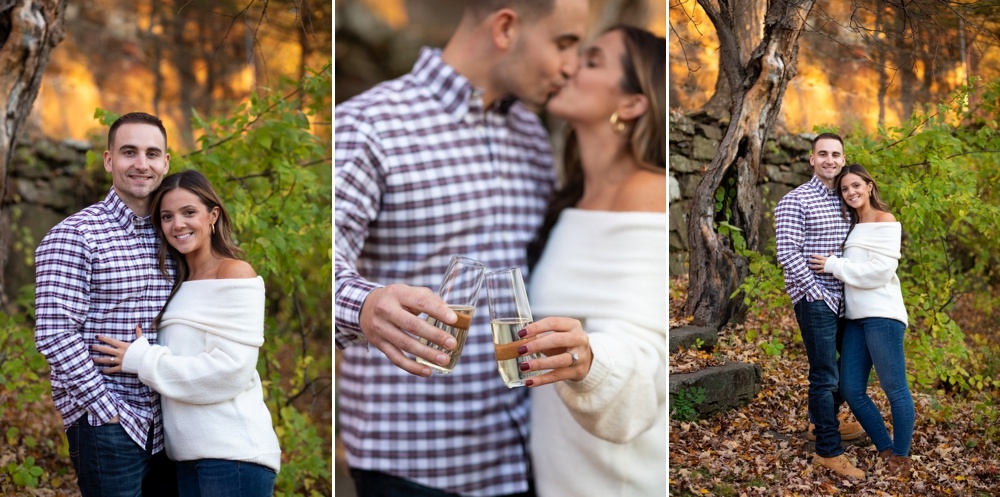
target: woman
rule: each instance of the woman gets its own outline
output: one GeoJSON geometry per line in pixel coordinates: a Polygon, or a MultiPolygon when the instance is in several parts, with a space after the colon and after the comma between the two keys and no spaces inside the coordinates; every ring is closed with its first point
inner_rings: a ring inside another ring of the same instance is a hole
{"type": "Polygon", "coordinates": [[[880,197],[878,186],[865,168],[857,164],[850,164],[842,169],[834,183],[841,193],[845,216],[852,225],[844,245],[843,257],[814,255],[810,257],[810,266],[814,271],[831,273],[844,284],[846,318],[841,355],[841,391],[856,417],[873,442],[882,460],[888,462],[889,474],[908,478],[911,465],[909,454],[915,418],[914,404],[907,384],[903,341],[908,319],[896,271],[900,257],[901,227],[880,197]],[[867,383],[873,365],[890,404],[893,423],[893,437],[889,435],[881,414],[867,392],[867,383]]]}
{"type": "Polygon", "coordinates": [[[249,264],[240,259],[244,252],[233,243],[231,219],[205,175],[189,169],[166,177],[152,198],[150,216],[160,236],[159,265],[165,275],[167,256],[177,262],[177,274],[170,297],[157,319],[160,345],[151,345],[136,327],[137,340],[131,343],[99,337],[107,346],[93,347],[109,356],[94,361],[109,366],[104,373],[131,372],[161,394],[167,456],[176,461],[180,496],[272,496],[275,477],[280,468],[280,450],[256,370],[259,348],[263,343],[264,307],[264,283],[249,264]]]}
{"type": "Polygon", "coordinates": [[[536,260],[528,293],[535,316],[549,316],[526,327],[521,336],[538,338],[521,347],[521,355],[544,351],[548,357],[527,362],[527,370],[552,370],[532,379],[532,458],[539,497],[592,495],[611,496],[662,495],[666,486],[666,248],[667,238],[665,154],[665,40],[637,27],[615,26],[601,35],[582,54],[581,66],[547,107],[549,113],[566,121],[571,129],[566,146],[564,184],[556,193],[539,236],[531,248],[529,260],[536,260]]]}

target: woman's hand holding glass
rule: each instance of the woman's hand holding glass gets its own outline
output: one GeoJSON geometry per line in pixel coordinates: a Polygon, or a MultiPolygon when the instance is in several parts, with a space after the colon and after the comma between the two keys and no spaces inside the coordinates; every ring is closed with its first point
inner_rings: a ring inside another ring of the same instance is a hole
{"type": "Polygon", "coordinates": [[[525,362],[530,371],[552,370],[544,374],[532,378],[526,382],[526,386],[533,387],[565,380],[579,381],[584,379],[590,371],[593,355],[588,336],[579,320],[563,317],[549,317],[537,321],[525,327],[518,335],[522,338],[538,337],[528,342],[518,350],[520,356],[524,356],[542,352],[544,357],[525,362]]]}

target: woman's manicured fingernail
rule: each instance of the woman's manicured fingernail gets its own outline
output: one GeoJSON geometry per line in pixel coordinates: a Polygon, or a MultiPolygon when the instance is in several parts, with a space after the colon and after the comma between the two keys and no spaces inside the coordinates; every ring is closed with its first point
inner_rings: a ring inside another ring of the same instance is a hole
{"type": "Polygon", "coordinates": [[[528,333],[526,329],[522,329],[518,331],[518,336],[521,338],[525,338],[528,333]]]}
{"type": "Polygon", "coordinates": [[[523,355],[527,353],[528,351],[527,346],[520,346],[517,350],[517,351],[519,355],[523,355]]]}
{"type": "Polygon", "coordinates": [[[533,380],[529,379],[527,381],[526,379],[525,386],[529,387],[533,385],[533,380]]]}
{"type": "Polygon", "coordinates": [[[530,367],[529,363],[526,362],[519,365],[519,369],[522,371],[527,371],[531,368],[530,367]]]}

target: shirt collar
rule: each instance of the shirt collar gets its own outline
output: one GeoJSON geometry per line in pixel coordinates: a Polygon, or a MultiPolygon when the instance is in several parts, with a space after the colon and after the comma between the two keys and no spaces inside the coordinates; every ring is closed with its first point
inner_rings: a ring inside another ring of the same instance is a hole
{"type": "MultiPolygon", "coordinates": [[[[472,111],[480,113],[484,112],[482,99],[483,91],[473,86],[469,80],[443,61],[441,57],[442,51],[435,48],[423,47],[412,72],[417,83],[431,93],[434,98],[442,102],[444,108],[448,113],[462,117],[472,111]]],[[[506,95],[494,102],[491,108],[501,114],[506,115],[517,100],[514,96],[506,95]]]]}
{"type": "Polygon", "coordinates": [[[111,218],[116,220],[122,227],[133,227],[135,220],[144,221],[149,220],[150,216],[138,216],[123,202],[112,186],[105,200],[105,205],[109,213],[111,218]]]}
{"type": "Polygon", "coordinates": [[[818,193],[828,195],[833,195],[836,193],[834,189],[830,189],[820,181],[818,177],[814,174],[811,178],[807,185],[818,193]]]}

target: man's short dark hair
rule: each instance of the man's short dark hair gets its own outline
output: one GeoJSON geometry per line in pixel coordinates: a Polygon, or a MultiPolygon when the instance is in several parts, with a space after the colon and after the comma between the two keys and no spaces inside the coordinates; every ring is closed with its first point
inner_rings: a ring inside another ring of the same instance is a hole
{"type": "Polygon", "coordinates": [[[511,8],[528,20],[535,20],[544,17],[553,12],[555,0],[466,0],[466,8],[471,10],[475,14],[477,18],[482,18],[502,8],[511,8]]]}
{"type": "Polygon", "coordinates": [[[143,112],[131,112],[121,116],[111,124],[108,134],[108,150],[112,151],[118,128],[126,124],[146,124],[156,126],[161,132],[164,138],[164,145],[166,148],[167,136],[166,130],[161,120],[156,116],[143,112]]]}
{"type": "Polygon", "coordinates": [[[833,139],[839,141],[843,148],[844,142],[840,135],[830,132],[826,132],[818,135],[813,139],[812,144],[812,151],[815,151],[815,147],[817,142],[823,139],[833,139]]]}

